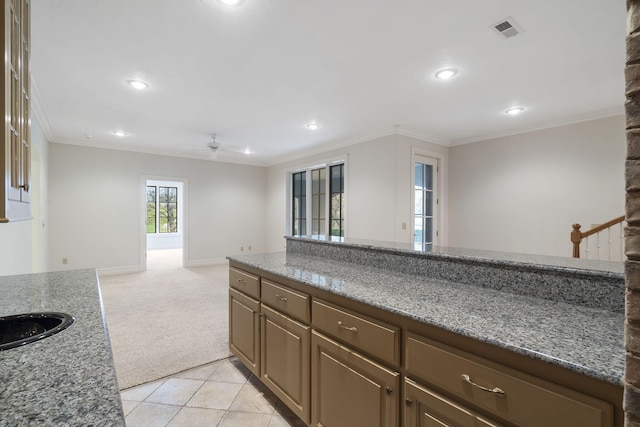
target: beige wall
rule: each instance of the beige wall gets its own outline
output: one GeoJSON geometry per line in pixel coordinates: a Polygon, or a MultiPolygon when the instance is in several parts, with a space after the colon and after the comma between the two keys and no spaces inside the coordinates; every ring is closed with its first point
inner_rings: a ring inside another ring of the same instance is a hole
{"type": "MultiPolygon", "coordinates": [[[[412,147],[439,153],[446,159],[448,148],[443,146],[402,135],[389,135],[345,147],[306,157],[268,168],[267,227],[267,249],[271,251],[283,250],[286,225],[287,172],[297,168],[316,164],[326,159],[343,158],[347,161],[346,190],[347,194],[346,231],[349,238],[397,242],[412,242],[411,219],[411,176],[412,164],[411,151],[412,147]],[[402,230],[402,223],[407,223],[407,228],[402,230]]],[[[446,228],[446,206],[443,219],[446,228]]]]}
{"type": "Polygon", "coordinates": [[[185,239],[188,265],[204,264],[224,260],[225,256],[240,253],[240,246],[252,246],[253,252],[261,252],[264,246],[262,212],[266,203],[265,194],[265,168],[200,160],[196,160],[50,143],[49,188],[49,217],[52,225],[49,229],[48,269],[53,270],[87,268],[134,270],[141,267],[143,262],[141,253],[144,243],[143,177],[179,178],[186,181],[186,205],[187,233],[185,239]],[[62,258],[68,258],[68,264],[62,265],[62,258]]]}
{"type": "Polygon", "coordinates": [[[587,226],[621,215],[624,209],[624,165],[625,141],[623,116],[603,119],[449,148],[401,135],[390,135],[267,168],[254,167],[47,143],[37,122],[33,121],[34,165],[34,220],[0,225],[0,275],[69,268],[137,268],[141,263],[139,186],[141,176],[181,177],[187,179],[189,195],[189,261],[193,264],[213,262],[252,246],[253,253],[283,250],[286,230],[286,171],[339,155],[348,158],[348,196],[347,229],[350,237],[404,242],[411,240],[411,147],[440,153],[445,159],[443,181],[443,223],[444,243],[452,246],[565,256],[570,256],[569,232],[574,221],[587,226]],[[69,264],[61,265],[62,257],[69,258],[69,264]],[[405,221],[408,229],[400,228],[405,221]]]}
{"type": "Polygon", "coordinates": [[[450,150],[450,196],[449,213],[451,246],[562,256],[571,256],[572,248],[569,238],[572,223],[580,223],[586,231],[591,225],[607,221],[624,214],[624,164],[626,145],[624,116],[618,116],[453,147],[450,150]]]}

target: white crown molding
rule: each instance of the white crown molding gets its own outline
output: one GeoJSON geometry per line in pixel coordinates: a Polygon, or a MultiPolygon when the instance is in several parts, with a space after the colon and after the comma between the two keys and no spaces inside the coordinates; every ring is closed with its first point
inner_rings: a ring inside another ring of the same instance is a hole
{"type": "Polygon", "coordinates": [[[505,137],[533,132],[547,129],[569,125],[594,120],[622,115],[625,113],[624,106],[620,106],[598,111],[598,112],[574,116],[570,118],[556,121],[548,122],[515,131],[492,134],[488,134],[480,136],[458,140],[451,142],[449,146],[455,146],[490,140],[505,137]]]}
{"type": "Polygon", "coordinates": [[[441,137],[437,137],[432,135],[426,135],[417,130],[405,127],[401,125],[396,125],[392,128],[394,128],[396,134],[431,143],[438,145],[445,146],[451,146],[451,141],[441,137]]]}
{"type": "Polygon", "coordinates": [[[267,164],[268,167],[286,163],[330,151],[343,148],[374,139],[388,136],[394,133],[393,130],[387,130],[366,136],[350,138],[342,140],[330,142],[324,144],[313,146],[308,149],[299,151],[291,154],[277,157],[267,164]]]}
{"type": "Polygon", "coordinates": [[[450,142],[442,138],[425,135],[415,130],[399,125],[394,125],[393,127],[374,133],[363,136],[355,137],[315,146],[305,150],[299,151],[290,155],[280,156],[265,165],[268,167],[274,166],[302,159],[307,157],[324,153],[330,151],[348,147],[361,143],[388,136],[395,135],[400,135],[439,145],[449,146],[450,142]]]}
{"type": "MultiPolygon", "coordinates": [[[[376,139],[393,135],[399,135],[438,145],[449,147],[467,144],[526,133],[620,115],[624,114],[624,107],[621,106],[583,115],[575,116],[569,119],[545,123],[516,131],[491,134],[453,141],[443,138],[425,134],[419,131],[400,125],[395,125],[379,132],[373,133],[367,135],[329,142],[287,155],[264,159],[247,158],[239,159],[218,159],[217,162],[231,163],[261,167],[270,167],[325,153],[333,150],[337,150],[376,139]]],[[[194,160],[209,161],[209,160],[158,150],[143,148],[127,148],[115,147],[111,145],[92,142],[83,144],[65,141],[56,141],[53,137],[53,133],[49,122],[41,107],[37,90],[32,86],[34,95],[33,109],[49,142],[86,147],[134,152],[156,155],[185,158],[194,160]]]]}
{"type": "Polygon", "coordinates": [[[49,140],[50,143],[96,149],[114,150],[119,151],[169,157],[178,158],[215,163],[228,163],[251,166],[267,167],[268,166],[259,160],[251,160],[249,155],[242,159],[223,159],[219,158],[214,160],[185,155],[180,155],[180,153],[170,152],[159,150],[136,147],[128,148],[101,143],[92,142],[88,143],[82,143],[66,141],[49,140]]]}
{"type": "Polygon", "coordinates": [[[36,85],[32,77],[31,80],[31,107],[32,111],[40,126],[48,142],[54,140],[53,128],[43,107],[40,95],[36,85]]]}

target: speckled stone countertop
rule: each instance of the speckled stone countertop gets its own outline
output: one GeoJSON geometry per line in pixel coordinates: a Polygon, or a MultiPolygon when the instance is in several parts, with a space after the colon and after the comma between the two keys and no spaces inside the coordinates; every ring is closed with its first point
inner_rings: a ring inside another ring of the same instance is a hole
{"type": "Polygon", "coordinates": [[[0,426],[125,426],[120,398],[97,278],[95,270],[78,270],[72,271],[10,276],[0,276],[0,316],[5,316],[30,312],[56,311],[71,314],[75,319],[74,324],[59,333],[39,341],[0,352],[0,426]]]}
{"type": "MultiPolygon", "coordinates": [[[[623,312],[584,306],[512,292],[433,278],[418,274],[408,274],[393,270],[292,252],[227,257],[232,261],[290,279],[429,324],[573,370],[588,376],[621,385],[624,371],[623,312]]],[[[618,273],[613,273],[615,277],[622,278],[618,273]]]]}

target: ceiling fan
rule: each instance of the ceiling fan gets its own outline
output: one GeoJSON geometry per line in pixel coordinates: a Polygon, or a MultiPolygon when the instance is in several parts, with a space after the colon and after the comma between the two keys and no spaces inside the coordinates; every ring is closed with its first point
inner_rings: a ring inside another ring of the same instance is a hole
{"type": "Polygon", "coordinates": [[[205,149],[195,150],[193,151],[202,151],[207,150],[209,154],[209,160],[217,160],[219,152],[223,151],[227,152],[236,153],[248,153],[237,146],[224,146],[216,140],[217,134],[211,134],[211,141],[207,143],[205,149]]]}

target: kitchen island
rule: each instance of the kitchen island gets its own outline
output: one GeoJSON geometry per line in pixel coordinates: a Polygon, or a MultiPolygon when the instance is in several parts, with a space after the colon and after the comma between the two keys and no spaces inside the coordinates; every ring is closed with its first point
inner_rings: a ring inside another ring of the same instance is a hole
{"type": "Polygon", "coordinates": [[[0,352],[0,426],[125,426],[124,419],[97,277],[95,270],[85,270],[32,274],[0,277],[0,317],[31,312],[63,312],[73,316],[76,320],[70,327],[42,340],[0,352]]]}
{"type": "MultiPolygon", "coordinates": [[[[438,249],[428,253],[416,252],[404,247],[383,247],[362,242],[347,244],[287,238],[287,252],[258,255],[229,257],[231,268],[255,275],[271,288],[273,283],[311,297],[309,325],[341,344],[347,343],[342,326],[339,331],[321,330],[326,320],[315,316],[314,308],[324,317],[327,310],[349,309],[344,312],[360,314],[372,321],[381,320],[392,330],[395,325],[399,342],[396,354],[387,358],[361,347],[356,349],[391,368],[412,388],[416,379],[449,397],[467,400],[470,407],[519,425],[517,415],[504,412],[464,394],[466,385],[459,385],[460,375],[455,376],[452,384],[438,382],[431,369],[417,366],[412,354],[430,355],[451,354],[471,360],[481,356],[481,362],[495,369],[505,368],[511,374],[534,375],[526,381],[534,382],[541,378],[610,402],[614,410],[599,416],[603,422],[595,425],[622,425],[622,381],[624,370],[624,284],[622,264],[524,255],[503,255],[453,249],[438,249]]],[[[253,295],[267,313],[281,303],[265,301],[265,295],[253,295]]],[[[317,413],[304,421],[317,423],[322,414],[317,413]]],[[[320,393],[307,406],[319,405],[320,393]]],[[[396,415],[407,424],[410,414],[396,415]]],[[[311,369],[311,378],[320,376],[311,369]]],[[[230,275],[230,286],[236,287],[230,275]]]]}

